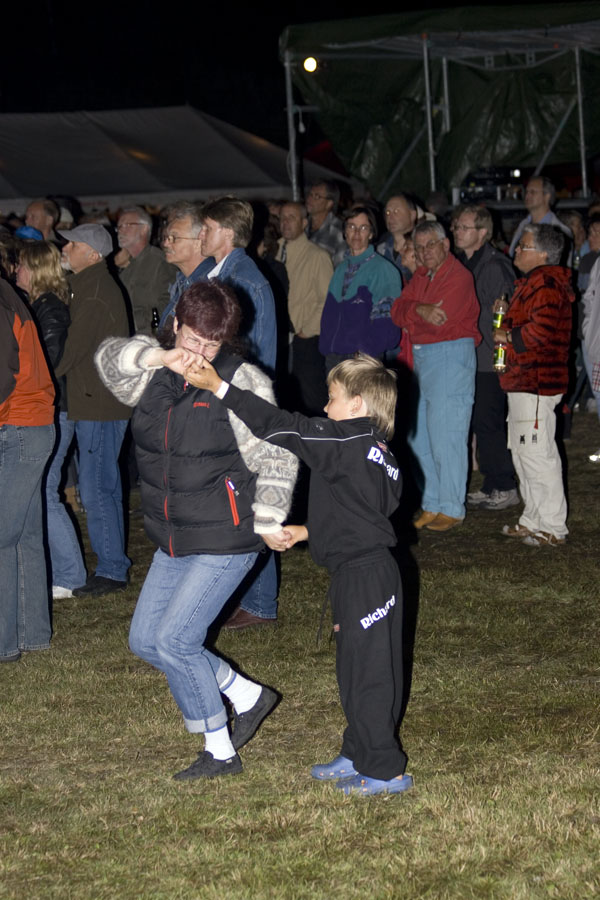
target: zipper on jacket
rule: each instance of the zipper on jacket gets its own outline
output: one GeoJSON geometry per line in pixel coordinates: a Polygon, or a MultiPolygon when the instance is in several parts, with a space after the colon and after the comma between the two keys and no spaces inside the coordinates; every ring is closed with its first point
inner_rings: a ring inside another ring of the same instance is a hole
{"type": "Polygon", "coordinates": [[[238,512],[236,498],[239,494],[234,484],[227,475],[225,478],[225,483],[229,500],[232,516],[234,526],[239,526],[240,522],[239,514],[238,512]]]}
{"type": "MultiPolygon", "coordinates": [[[[168,479],[166,469],[163,472],[164,485],[165,491],[163,508],[165,519],[169,523],[168,504],[168,479]]],[[[165,466],[168,466],[168,437],[170,418],[172,410],[171,406],[168,411],[164,437],[165,455],[165,466]]],[[[171,557],[174,556],[172,540],[172,533],[169,533],[169,552],[171,557]]]]}

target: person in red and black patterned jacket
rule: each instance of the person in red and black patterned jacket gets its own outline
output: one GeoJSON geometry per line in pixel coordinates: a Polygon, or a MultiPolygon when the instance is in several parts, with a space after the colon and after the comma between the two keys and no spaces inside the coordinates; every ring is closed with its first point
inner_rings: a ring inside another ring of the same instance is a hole
{"type": "Polygon", "coordinates": [[[43,539],[42,496],[42,476],[54,444],[54,389],[32,314],[8,283],[0,278],[0,493],[3,509],[3,522],[0,531],[0,582],[3,586],[0,601],[0,662],[17,662],[22,652],[48,648],[51,634],[47,578],[43,539]]]}
{"type": "Polygon", "coordinates": [[[506,370],[500,377],[501,386],[508,394],[508,441],[525,506],[518,523],[514,526],[504,525],[503,534],[521,538],[530,546],[564,544],[568,531],[566,525],[567,510],[560,458],[555,440],[555,409],[568,387],[568,360],[574,295],[571,286],[570,271],[558,264],[564,248],[564,236],[551,225],[526,225],[516,249],[515,265],[525,275],[517,283],[503,327],[495,330],[494,341],[507,344],[506,370]]]}

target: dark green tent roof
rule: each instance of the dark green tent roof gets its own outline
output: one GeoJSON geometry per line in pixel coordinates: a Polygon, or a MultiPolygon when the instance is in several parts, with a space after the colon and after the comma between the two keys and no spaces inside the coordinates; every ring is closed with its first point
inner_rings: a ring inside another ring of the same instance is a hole
{"type": "Polygon", "coordinates": [[[594,114],[600,87],[600,19],[598,2],[520,6],[466,7],[344,20],[289,27],[281,35],[280,48],[292,66],[293,78],[308,103],[317,106],[320,123],[347,167],[377,194],[404,187],[426,192],[429,188],[428,149],[425,118],[424,42],[428,53],[437,179],[446,188],[459,184],[471,168],[496,165],[534,166],[540,161],[567,112],[566,124],[549,156],[548,162],[575,161],[580,156],[576,98],[576,51],[579,55],[583,100],[582,107],[587,154],[600,152],[600,118],[594,114]],[[303,71],[300,61],[307,55],[315,56],[322,64],[313,76],[303,71]]]}

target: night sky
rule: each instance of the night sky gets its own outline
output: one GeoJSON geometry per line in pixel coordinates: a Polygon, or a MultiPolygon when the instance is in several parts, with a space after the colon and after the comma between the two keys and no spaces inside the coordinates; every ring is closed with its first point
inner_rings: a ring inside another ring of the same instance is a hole
{"type": "MultiPolygon", "coordinates": [[[[9,0],[3,6],[2,75],[0,79],[0,112],[33,112],[171,105],[187,103],[283,146],[287,143],[283,70],[278,57],[278,38],[286,25],[367,14],[365,4],[283,2],[270,13],[257,12],[258,4],[199,3],[192,5],[184,0],[170,0],[155,7],[138,2],[107,0],[90,5],[81,0],[35,0],[28,2],[9,0]]],[[[398,2],[378,4],[377,14],[398,10],[398,2]]]]}

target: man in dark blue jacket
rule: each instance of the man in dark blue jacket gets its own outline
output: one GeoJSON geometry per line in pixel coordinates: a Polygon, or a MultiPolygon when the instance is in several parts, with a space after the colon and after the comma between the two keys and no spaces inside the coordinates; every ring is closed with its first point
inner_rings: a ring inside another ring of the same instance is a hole
{"type": "Polygon", "coordinates": [[[507,303],[512,295],[515,277],[514,269],[508,257],[493,247],[490,242],[493,231],[492,217],[484,206],[464,206],[457,210],[452,228],[457,259],[472,273],[481,310],[478,324],[483,340],[477,348],[477,364],[475,396],[472,425],[477,441],[480,469],[484,477],[481,490],[467,494],[467,506],[491,510],[502,510],[519,503],[514,471],[506,437],[506,395],[500,386],[497,373],[494,369],[493,317],[492,307],[496,299],[506,294],[507,303]]]}

